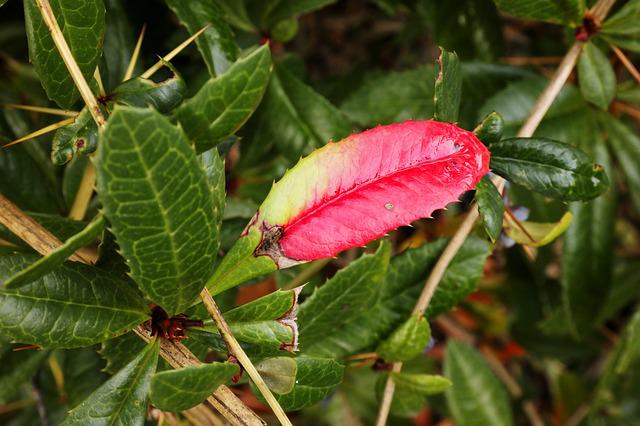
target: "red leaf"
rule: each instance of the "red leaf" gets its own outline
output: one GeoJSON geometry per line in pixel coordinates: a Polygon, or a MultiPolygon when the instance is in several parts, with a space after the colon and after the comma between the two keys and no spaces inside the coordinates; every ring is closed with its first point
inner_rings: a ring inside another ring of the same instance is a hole
{"type": "Polygon", "coordinates": [[[473,134],[452,124],[430,121],[408,121],[403,123],[377,127],[348,137],[337,143],[331,142],[303,159],[274,186],[255,216],[248,230],[257,229],[263,233],[262,241],[254,255],[268,255],[281,267],[301,262],[332,256],[346,249],[364,244],[400,226],[421,218],[430,217],[433,212],[458,199],[461,194],[473,188],[480,178],[488,172],[489,152],[473,134]]]}

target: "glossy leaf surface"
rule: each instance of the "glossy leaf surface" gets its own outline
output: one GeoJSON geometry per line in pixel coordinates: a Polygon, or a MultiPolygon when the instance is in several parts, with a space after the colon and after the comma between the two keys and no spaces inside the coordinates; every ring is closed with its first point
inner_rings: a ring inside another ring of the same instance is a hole
{"type": "MultiPolygon", "coordinates": [[[[52,11],[75,59],[85,78],[90,81],[96,66],[101,56],[105,25],[105,8],[102,0],[53,0],[49,2],[52,11]]],[[[62,108],[69,109],[80,96],[69,72],[56,47],[35,0],[24,1],[26,30],[29,43],[29,56],[40,78],[42,84],[49,98],[56,102],[62,108]]]]}
{"type": "Polygon", "coordinates": [[[225,138],[233,134],[246,122],[260,102],[268,82],[271,70],[271,56],[268,46],[262,46],[247,56],[238,60],[221,76],[211,79],[192,97],[175,110],[174,116],[187,134],[195,143],[197,151],[201,152],[215,146],[225,138]]]}
{"type": "Polygon", "coordinates": [[[70,411],[66,419],[62,422],[62,426],[97,424],[105,425],[140,426],[144,425],[147,409],[147,397],[152,376],[156,369],[159,351],[159,344],[158,340],[153,340],[129,363],[121,370],[96,390],[82,403],[70,411]]]}
{"type": "Polygon", "coordinates": [[[103,133],[96,162],[98,192],[114,234],[131,270],[131,275],[148,297],[172,315],[187,309],[203,287],[217,251],[217,223],[214,214],[212,196],[205,175],[185,134],[155,110],[128,107],[116,107],[103,133]]]}
{"type": "Polygon", "coordinates": [[[388,362],[402,362],[410,360],[419,355],[426,347],[431,337],[431,331],[427,320],[423,316],[413,315],[392,333],[388,339],[384,341],[377,347],[376,352],[381,358],[388,362]]]}
{"type": "Polygon", "coordinates": [[[593,163],[589,156],[579,149],[567,144],[543,138],[511,138],[491,145],[491,169],[506,179],[547,196],[565,201],[586,201],[596,197],[605,191],[609,183],[607,176],[602,166],[593,163]]]}
{"type": "Polygon", "coordinates": [[[504,209],[504,204],[501,196],[497,189],[489,177],[485,176],[476,185],[476,192],[475,197],[480,214],[483,220],[483,227],[493,242],[499,237],[502,228],[504,209]]]}
{"type": "Polygon", "coordinates": [[[113,101],[120,104],[138,107],[153,107],[160,112],[165,113],[170,111],[180,104],[184,98],[186,90],[186,85],[184,79],[170,63],[164,63],[171,70],[173,76],[163,81],[157,83],[150,79],[146,79],[141,77],[135,77],[122,83],[114,89],[112,96],[113,101]]]}
{"type": "Polygon", "coordinates": [[[213,362],[215,363],[204,364],[156,373],[151,379],[150,398],[153,405],[162,410],[171,411],[181,411],[189,409],[202,402],[217,389],[220,385],[230,381],[233,376],[239,372],[239,365],[227,362],[213,362]]]}
{"type": "MultiPolygon", "coordinates": [[[[144,300],[129,282],[125,282],[99,269],[81,264],[69,262],[55,269],[48,274],[29,284],[14,290],[0,289],[0,328],[3,334],[22,342],[48,347],[66,348],[86,346],[114,337],[127,331],[148,319],[147,308],[144,300]]],[[[38,258],[31,255],[0,256],[0,281],[23,269],[38,258]]]]}

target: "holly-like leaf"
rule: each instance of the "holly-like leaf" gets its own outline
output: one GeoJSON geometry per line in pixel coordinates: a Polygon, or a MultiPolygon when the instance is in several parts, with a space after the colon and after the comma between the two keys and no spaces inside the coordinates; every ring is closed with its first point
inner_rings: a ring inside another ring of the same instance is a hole
{"type": "Polygon", "coordinates": [[[382,244],[375,254],[364,255],[341,270],[316,291],[301,305],[298,315],[301,350],[306,353],[314,353],[316,346],[323,346],[323,339],[334,334],[339,333],[342,325],[359,316],[369,309],[388,267],[390,252],[389,244],[382,244]]]}
{"type": "Polygon", "coordinates": [[[413,315],[392,333],[389,338],[378,345],[376,352],[381,358],[388,362],[404,362],[412,359],[419,355],[426,347],[431,337],[431,331],[427,320],[421,315],[413,315]]]}
{"type": "Polygon", "coordinates": [[[206,64],[210,74],[214,76],[222,74],[236,61],[238,54],[238,48],[234,40],[232,32],[224,18],[224,11],[216,2],[204,0],[187,1],[177,0],[166,0],[170,8],[174,11],[182,23],[191,33],[195,33],[206,25],[209,25],[208,29],[196,39],[196,44],[206,64]]]}
{"type": "Polygon", "coordinates": [[[162,410],[169,411],[183,411],[193,407],[207,399],[219,386],[227,382],[239,372],[239,365],[227,362],[216,362],[212,363],[186,367],[175,370],[168,370],[157,373],[151,378],[150,398],[153,405],[162,410]]]}
{"type": "MultiPolygon", "coordinates": [[[[325,337],[321,345],[314,345],[312,353],[308,348],[305,352],[317,356],[338,357],[358,353],[377,343],[405,321],[409,315],[431,269],[446,245],[446,240],[440,239],[417,248],[408,250],[392,258],[383,283],[379,287],[379,291],[376,299],[365,312],[340,326],[340,331],[325,337]]],[[[463,245],[447,269],[436,291],[427,311],[427,318],[432,318],[452,308],[474,290],[476,283],[482,275],[485,261],[490,252],[488,243],[482,239],[470,237],[463,245]]]]}
{"type": "Polygon", "coordinates": [[[570,25],[574,27],[580,25],[586,8],[585,0],[494,0],[499,9],[505,13],[514,16],[526,19],[537,20],[553,23],[570,25]]]}
{"type": "Polygon", "coordinates": [[[131,275],[148,297],[172,315],[185,310],[202,289],[215,258],[218,244],[217,223],[214,213],[212,197],[205,175],[185,134],[155,110],[117,106],[106,125],[98,151],[96,166],[98,192],[114,234],[131,270],[131,275]]]}
{"type": "MultiPolygon", "coordinates": [[[[589,203],[572,203],[570,209],[574,219],[565,236],[562,254],[562,303],[570,329],[575,337],[585,336],[595,325],[611,287],[602,283],[610,283],[612,279],[617,198],[616,189],[613,184],[606,193],[589,203]]],[[[594,137],[593,150],[595,159],[608,170],[613,170],[613,165],[604,141],[596,133],[594,137]]]]}
{"type": "Polygon", "coordinates": [[[491,170],[506,179],[547,196],[565,201],[585,201],[595,198],[606,190],[609,184],[607,176],[602,166],[593,163],[587,154],[571,145],[544,138],[511,138],[491,145],[491,170]]]}
{"type": "MultiPolygon", "coordinates": [[[[313,405],[327,397],[342,381],[344,370],[344,366],[333,359],[317,358],[302,356],[295,358],[297,366],[296,382],[294,388],[288,393],[283,395],[275,394],[276,398],[284,410],[291,411],[299,410],[306,407],[313,405]]],[[[261,395],[252,384],[252,390],[259,399],[263,399],[261,395]]]]}
{"type": "Polygon", "coordinates": [[[616,78],[610,62],[606,55],[592,42],[588,42],[583,47],[578,63],[579,82],[581,91],[585,99],[605,110],[606,110],[616,94],[616,78]]]}
{"type": "Polygon", "coordinates": [[[472,188],[488,170],[489,152],[473,134],[454,125],[432,121],[409,121],[404,123],[378,127],[348,137],[337,143],[330,143],[301,160],[276,183],[241,237],[217,269],[210,281],[213,292],[239,284],[250,275],[248,268],[258,269],[255,265],[261,262],[259,273],[312,260],[333,256],[346,249],[362,245],[397,227],[431,215],[433,211],[457,200],[463,192],[472,188]]]}
{"type": "Polygon", "coordinates": [[[497,189],[488,176],[484,176],[476,185],[476,192],[475,197],[480,214],[483,220],[483,225],[485,230],[492,241],[496,241],[502,230],[504,210],[504,204],[501,196],[497,189]]]}
{"type": "Polygon", "coordinates": [[[468,345],[460,342],[450,341],[447,345],[444,363],[444,375],[454,384],[445,394],[448,408],[456,424],[460,426],[473,425],[484,425],[505,426],[513,424],[513,417],[507,393],[502,384],[490,369],[480,354],[468,345]]]}
{"type": "Polygon", "coordinates": [[[159,351],[159,341],[154,339],[129,363],[121,370],[96,390],[85,400],[79,405],[70,411],[68,417],[60,424],[64,426],[95,424],[114,425],[144,425],[147,408],[147,397],[152,376],[156,369],[159,351]]]}
{"type": "Polygon", "coordinates": [[[457,121],[460,104],[462,84],[462,75],[458,58],[456,52],[448,52],[441,47],[438,62],[438,73],[435,81],[434,92],[434,119],[438,121],[447,122],[455,122],[457,121]]]}
{"type": "MultiPolygon", "coordinates": [[[[131,283],[125,282],[101,270],[81,264],[69,262],[55,269],[43,277],[29,284],[14,290],[1,288],[0,293],[0,329],[4,335],[10,336],[17,341],[48,347],[68,348],[90,345],[117,336],[148,319],[147,308],[144,300],[132,287],[131,283]]],[[[37,259],[34,255],[0,256],[0,278],[2,282],[37,259]]]]}
{"type": "MultiPolygon", "coordinates": [[[[279,354],[283,351],[298,351],[298,332],[297,317],[298,305],[297,300],[301,287],[293,290],[276,291],[224,313],[226,319],[233,334],[239,341],[248,346],[247,352],[255,356],[265,356],[279,354]]],[[[226,347],[215,326],[208,320],[204,329],[191,331],[189,335],[218,350],[225,351],[226,347]]]]}
{"type": "MultiPolygon", "coordinates": [[[[85,79],[90,80],[101,56],[105,25],[105,8],[102,0],[51,0],[49,4],[53,13],[75,59],[85,79]]],[[[42,84],[49,98],[65,109],[70,109],[79,97],[79,93],[66,66],[61,57],[56,47],[35,0],[28,0],[24,2],[25,14],[25,23],[29,48],[29,55],[42,84]]]]}
{"type": "Polygon", "coordinates": [[[257,113],[251,138],[252,145],[268,146],[273,143],[280,153],[293,162],[315,149],[324,145],[330,140],[338,139],[348,135],[352,130],[339,110],[312,88],[301,81],[283,66],[276,64],[274,71],[263,101],[257,113]]]}
{"type": "Polygon", "coordinates": [[[513,218],[509,217],[504,226],[505,232],[509,238],[513,239],[516,243],[534,247],[540,247],[551,243],[568,229],[572,222],[574,215],[570,212],[566,212],[558,222],[548,223],[543,223],[524,221],[516,222],[513,218]]]}
{"type": "Polygon", "coordinates": [[[211,79],[200,89],[196,95],[183,103],[174,113],[174,117],[182,126],[187,135],[194,141],[197,151],[201,152],[215,146],[238,130],[248,119],[260,102],[269,79],[271,68],[271,57],[269,47],[265,45],[257,49],[247,56],[238,60],[222,75],[211,79]]]}
{"type": "Polygon", "coordinates": [[[183,78],[169,62],[163,63],[171,70],[173,76],[161,82],[157,83],[150,79],[138,77],[127,80],[115,88],[112,95],[112,100],[117,103],[130,106],[143,107],[151,106],[163,113],[169,112],[179,105],[183,101],[186,90],[186,85],[183,78]]]}
{"type": "Polygon", "coordinates": [[[640,1],[636,0],[629,0],[617,13],[605,20],[599,34],[607,41],[622,48],[636,52],[640,52],[640,29],[637,24],[640,17],[640,1]]]}
{"type": "Polygon", "coordinates": [[[45,256],[33,263],[23,270],[12,276],[4,282],[5,289],[13,289],[29,283],[41,277],[60,265],[76,251],[93,241],[98,235],[102,233],[104,226],[104,218],[99,216],[83,230],[69,239],[63,244],[45,256]]]}

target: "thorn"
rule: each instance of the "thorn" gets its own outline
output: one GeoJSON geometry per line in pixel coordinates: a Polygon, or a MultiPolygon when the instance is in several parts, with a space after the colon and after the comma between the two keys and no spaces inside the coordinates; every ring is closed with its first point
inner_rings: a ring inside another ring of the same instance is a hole
{"type": "Polygon", "coordinates": [[[138,59],[145,33],[146,29],[146,24],[144,24],[137,40],[136,45],[133,51],[123,79],[123,81],[129,80],[133,73],[138,59]]]}
{"type": "Polygon", "coordinates": [[[75,121],[75,117],[73,118],[69,118],[52,124],[8,143],[2,146],[2,148],[8,148],[8,147],[28,140],[56,130],[59,128],[67,126],[75,121]]]}
{"type": "Polygon", "coordinates": [[[75,117],[80,113],[77,111],[71,111],[53,108],[44,107],[27,105],[15,104],[8,103],[6,104],[1,104],[3,108],[10,108],[22,110],[38,112],[55,115],[70,117],[75,117]]]}
{"type": "Polygon", "coordinates": [[[146,79],[150,78],[154,73],[164,65],[164,62],[168,62],[172,59],[183,50],[200,35],[207,29],[209,28],[209,23],[201,29],[186,40],[162,58],[151,67],[143,73],[140,77],[146,79]]]}

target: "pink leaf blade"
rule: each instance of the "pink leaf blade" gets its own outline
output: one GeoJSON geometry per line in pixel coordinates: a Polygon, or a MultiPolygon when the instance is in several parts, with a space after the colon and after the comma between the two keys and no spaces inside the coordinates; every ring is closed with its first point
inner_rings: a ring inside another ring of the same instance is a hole
{"type": "Polygon", "coordinates": [[[458,199],[461,194],[472,188],[482,176],[488,172],[489,152],[472,133],[451,124],[432,121],[408,121],[403,123],[377,127],[348,137],[337,143],[330,143],[303,159],[276,184],[259,210],[255,225],[265,230],[277,225],[282,231],[279,235],[279,252],[286,260],[274,259],[280,266],[332,256],[346,249],[364,244],[400,226],[431,215],[435,211],[458,199]]]}

